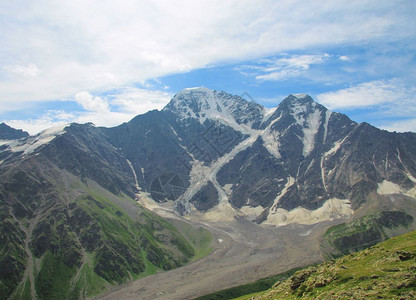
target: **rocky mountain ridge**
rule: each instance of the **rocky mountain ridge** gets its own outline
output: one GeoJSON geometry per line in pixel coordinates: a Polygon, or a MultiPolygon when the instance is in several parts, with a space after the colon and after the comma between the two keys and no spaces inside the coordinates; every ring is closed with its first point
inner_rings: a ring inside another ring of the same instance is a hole
{"type": "Polygon", "coordinates": [[[244,219],[263,225],[315,224],[330,221],[348,222],[374,212],[399,210],[408,213],[412,221],[416,214],[416,133],[389,133],[365,123],[358,124],[342,114],[330,111],[305,94],[290,95],[275,108],[269,109],[241,97],[203,88],[192,88],[179,92],[163,110],[149,112],[113,128],[96,127],[92,124],[71,124],[46,130],[36,135],[0,141],[0,203],[2,234],[0,293],[17,298],[24,295],[34,296],[91,295],[111,283],[121,283],[156,270],[173,268],[190,260],[194,254],[193,245],[172,227],[134,202],[150,209],[173,209],[178,214],[200,221],[229,221],[244,219]],[[54,292],[48,273],[51,268],[60,268],[66,279],[56,276],[65,286],[54,292]],[[94,284],[85,284],[87,278],[93,278],[94,284]],[[70,251],[63,251],[68,245],[73,245],[70,251]]]}
{"type": "MultiPolygon", "coordinates": [[[[205,217],[225,218],[244,217],[259,223],[282,225],[290,223],[312,223],[337,218],[347,218],[371,198],[382,198],[387,195],[396,194],[412,198],[416,197],[416,133],[392,133],[378,129],[366,123],[357,124],[344,115],[330,111],[305,94],[290,95],[274,109],[267,109],[256,103],[248,101],[241,97],[203,88],[191,88],[179,92],[162,111],[152,111],[114,128],[96,128],[97,135],[87,140],[92,141],[100,136],[97,142],[89,142],[83,145],[86,149],[93,148],[100,158],[103,149],[109,149],[106,156],[117,157],[118,164],[107,166],[105,174],[117,167],[120,178],[93,178],[112,191],[122,191],[133,197],[137,191],[136,180],[140,192],[149,194],[156,204],[174,200],[178,212],[182,214],[201,214],[205,217]]],[[[103,160],[91,154],[91,164],[86,159],[86,174],[103,160]]],[[[77,139],[77,131],[88,131],[88,125],[74,125],[69,126],[73,138],[77,139]]],[[[35,140],[29,150],[46,141],[53,135],[42,133],[35,140]]],[[[15,155],[19,147],[10,143],[1,154],[15,155]]],[[[68,154],[68,159],[80,160],[72,154],[68,154]]],[[[66,133],[57,141],[65,140],[66,133]]],[[[63,155],[55,152],[50,157],[63,155]]]]}
{"type": "Polygon", "coordinates": [[[268,109],[240,97],[203,88],[181,90],[161,112],[155,111],[137,118],[116,128],[105,130],[113,144],[124,152],[137,151],[132,142],[139,140],[143,141],[141,153],[152,152],[152,156],[143,156],[138,160],[139,153],[132,153],[128,158],[137,174],[145,179],[140,184],[143,191],[150,192],[156,202],[175,201],[179,212],[184,214],[203,213],[205,217],[224,218],[245,217],[260,223],[282,225],[293,222],[310,223],[337,218],[347,218],[367,201],[373,193],[379,196],[397,193],[414,198],[415,194],[415,133],[390,133],[371,126],[365,123],[357,124],[344,115],[330,111],[306,95],[290,95],[274,109],[268,109]],[[144,136],[133,133],[119,140],[126,127],[135,128],[139,127],[148,133],[157,129],[157,134],[144,136]],[[172,184],[169,188],[178,190],[169,196],[160,177],[174,178],[179,184],[172,184]],[[158,120],[156,127],[145,120],[158,120]],[[143,166],[144,161],[152,165],[148,167],[143,166]],[[161,181],[162,185],[153,183],[161,181]]]}
{"type": "MultiPolygon", "coordinates": [[[[108,141],[102,130],[91,125],[72,124],[44,131],[37,135],[3,143],[1,155],[3,159],[0,165],[0,229],[2,233],[0,240],[0,299],[52,299],[87,298],[103,292],[109,287],[163,270],[175,268],[188,262],[197,254],[199,246],[193,244],[171,224],[140,206],[134,201],[134,178],[128,162],[108,141]]],[[[191,227],[189,233],[197,230],[191,227]]]]}

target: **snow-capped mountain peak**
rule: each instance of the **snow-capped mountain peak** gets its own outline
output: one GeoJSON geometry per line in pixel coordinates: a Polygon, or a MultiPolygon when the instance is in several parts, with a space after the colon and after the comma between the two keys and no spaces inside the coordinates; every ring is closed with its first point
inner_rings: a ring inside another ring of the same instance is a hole
{"type": "Polygon", "coordinates": [[[166,111],[170,111],[176,114],[178,119],[197,118],[202,123],[208,118],[214,119],[224,117],[230,117],[227,110],[221,100],[216,95],[215,91],[202,87],[192,88],[185,89],[176,94],[168,105],[163,109],[166,111]]]}
{"type": "Polygon", "coordinates": [[[264,107],[254,102],[250,102],[239,96],[231,95],[225,92],[212,90],[202,87],[185,89],[176,94],[173,98],[163,110],[174,114],[177,120],[185,121],[189,119],[196,119],[202,124],[207,120],[216,121],[233,128],[239,132],[246,133],[250,129],[254,127],[258,127],[263,120],[268,112],[264,107]]]}
{"type": "Polygon", "coordinates": [[[299,93],[301,94],[290,94],[293,96],[297,98],[298,99],[302,99],[308,97],[308,95],[303,93],[299,93]]]}

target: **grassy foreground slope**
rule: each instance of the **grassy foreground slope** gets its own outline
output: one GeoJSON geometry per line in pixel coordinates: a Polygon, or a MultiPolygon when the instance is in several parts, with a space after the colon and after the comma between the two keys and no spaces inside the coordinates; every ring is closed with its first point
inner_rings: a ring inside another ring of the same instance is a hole
{"type": "Polygon", "coordinates": [[[365,250],[298,271],[289,278],[283,281],[279,281],[269,290],[250,299],[296,299],[301,297],[305,299],[374,299],[378,298],[391,299],[416,299],[416,230],[404,235],[392,238],[365,250]]]}

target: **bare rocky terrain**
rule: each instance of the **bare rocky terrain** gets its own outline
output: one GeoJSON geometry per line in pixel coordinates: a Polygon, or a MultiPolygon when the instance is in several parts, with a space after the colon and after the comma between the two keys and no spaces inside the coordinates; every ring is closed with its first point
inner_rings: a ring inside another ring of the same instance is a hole
{"type": "MultiPolygon", "coordinates": [[[[229,222],[212,223],[199,223],[183,219],[181,221],[190,222],[197,226],[202,226],[208,229],[214,236],[213,251],[206,257],[180,268],[146,277],[119,287],[96,299],[188,299],[233,286],[250,282],[285,271],[294,267],[303,266],[323,260],[319,247],[319,239],[325,229],[334,223],[317,224],[313,226],[295,225],[280,227],[257,225],[245,220],[237,220],[229,222]]],[[[174,222],[180,222],[177,218],[174,222]]]]}

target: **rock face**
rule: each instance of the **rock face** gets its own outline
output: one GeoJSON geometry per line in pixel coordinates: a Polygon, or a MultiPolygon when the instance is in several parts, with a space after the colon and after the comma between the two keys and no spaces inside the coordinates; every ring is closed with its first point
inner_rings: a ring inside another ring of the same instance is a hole
{"type": "Polygon", "coordinates": [[[370,209],[375,211],[405,209],[410,216],[416,216],[413,203],[416,195],[416,133],[392,133],[380,130],[365,123],[357,124],[344,115],[330,111],[306,95],[290,95],[274,109],[268,109],[240,97],[204,88],[195,88],[180,91],[162,111],[151,111],[114,128],[97,128],[90,124],[74,124],[46,130],[33,137],[1,125],[0,132],[3,137],[0,146],[0,214],[1,220],[0,294],[2,298],[30,295],[59,298],[75,295],[89,296],[100,292],[106,284],[123,282],[159,268],[168,269],[183,264],[194,254],[191,245],[168,224],[136,205],[133,200],[137,192],[152,198],[156,205],[174,201],[177,212],[221,220],[225,207],[227,217],[244,218],[262,224],[284,225],[292,223],[310,224],[337,219],[346,219],[355,213],[365,215],[370,209]],[[50,270],[59,270],[59,276],[50,270]]]}
{"type": "Polygon", "coordinates": [[[131,161],[142,189],[151,193],[156,202],[175,201],[180,212],[186,214],[209,209],[220,212],[221,203],[230,203],[236,216],[247,217],[261,223],[284,224],[288,222],[311,223],[324,220],[348,217],[372,198],[385,198],[391,194],[399,194],[405,197],[415,197],[416,169],[416,133],[392,133],[378,129],[366,123],[357,124],[344,115],[330,111],[306,95],[290,95],[274,109],[268,109],[240,97],[203,88],[193,88],[179,92],[162,111],[152,111],[118,127],[103,130],[113,145],[121,150],[122,154],[131,161]],[[157,188],[158,194],[153,191],[158,185],[161,178],[174,176],[178,183],[168,187],[176,193],[157,188]],[[207,192],[208,185],[211,191],[207,192]]]}
{"type": "Polygon", "coordinates": [[[0,140],[11,140],[24,138],[29,136],[30,135],[26,132],[21,130],[17,130],[11,127],[4,123],[1,123],[0,126],[0,140]]]}
{"type": "Polygon", "coordinates": [[[195,254],[193,246],[169,223],[139,206],[132,198],[135,192],[134,177],[127,161],[107,139],[102,130],[89,124],[83,125],[73,124],[66,127],[5,144],[2,153],[5,159],[0,165],[0,299],[12,298],[19,299],[26,298],[53,299],[84,298],[103,292],[110,284],[119,284],[153,272],[159,269],[168,270],[184,264],[195,254]]]}
{"type": "Polygon", "coordinates": [[[365,249],[389,238],[389,234],[385,233],[388,231],[393,231],[400,232],[400,229],[407,228],[414,222],[414,218],[410,215],[403,211],[393,210],[384,210],[374,214],[369,214],[361,218],[357,218],[348,224],[342,224],[329,228],[324,236],[325,241],[334,249],[329,251],[337,256],[348,254],[357,251],[365,249]]]}

